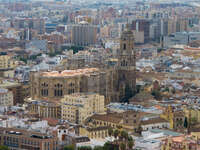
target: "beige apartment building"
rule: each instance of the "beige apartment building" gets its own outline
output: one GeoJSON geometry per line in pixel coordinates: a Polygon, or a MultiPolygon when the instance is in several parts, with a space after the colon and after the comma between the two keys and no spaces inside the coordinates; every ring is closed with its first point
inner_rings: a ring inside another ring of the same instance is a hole
{"type": "Polygon", "coordinates": [[[0,106],[13,106],[13,95],[12,91],[10,91],[7,89],[0,88],[0,106]]]}
{"type": "Polygon", "coordinates": [[[15,67],[15,63],[11,56],[7,55],[6,53],[2,53],[2,55],[0,52],[0,69],[7,69],[14,68],[15,67]]]}
{"type": "Polygon", "coordinates": [[[71,95],[67,95],[62,99],[61,100],[61,117],[63,120],[67,120],[73,123],[82,124],[87,117],[91,116],[96,113],[104,113],[105,109],[104,100],[104,96],[102,95],[97,94],[93,93],[75,93],[71,95]]]}

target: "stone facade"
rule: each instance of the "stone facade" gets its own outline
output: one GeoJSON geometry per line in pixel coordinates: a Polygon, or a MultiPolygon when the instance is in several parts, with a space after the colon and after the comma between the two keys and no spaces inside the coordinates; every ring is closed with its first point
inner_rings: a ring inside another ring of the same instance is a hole
{"type": "Polygon", "coordinates": [[[108,128],[110,127],[104,126],[100,127],[96,127],[90,128],[92,127],[84,128],[82,127],[78,130],[80,130],[80,135],[85,136],[87,136],[91,139],[104,139],[109,136],[108,133],[108,128]]]}
{"type": "Polygon", "coordinates": [[[102,95],[106,95],[106,89],[105,91],[106,86],[104,83],[106,74],[98,69],[96,68],[84,68],[86,69],[68,70],[67,70],[60,72],[55,71],[51,72],[32,72],[31,75],[31,95],[32,99],[42,99],[55,100],[59,100],[65,96],[63,95],[67,95],[75,93],[89,92],[98,93],[102,95]],[[100,85],[104,85],[105,86],[100,86],[100,85]]]}

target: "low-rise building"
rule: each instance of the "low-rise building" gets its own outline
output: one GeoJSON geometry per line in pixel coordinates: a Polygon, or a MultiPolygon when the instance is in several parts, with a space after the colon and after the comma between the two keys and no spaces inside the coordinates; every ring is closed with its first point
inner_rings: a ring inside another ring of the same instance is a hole
{"type": "Polygon", "coordinates": [[[169,121],[170,125],[170,129],[180,130],[184,128],[185,115],[183,111],[181,110],[176,109],[171,106],[168,106],[165,110],[163,114],[160,115],[160,117],[168,121],[169,121]]]}
{"type": "Polygon", "coordinates": [[[22,149],[31,150],[57,150],[59,149],[58,145],[58,141],[57,137],[51,135],[38,133],[39,132],[33,132],[21,129],[13,128],[0,128],[0,140],[1,138],[0,144],[3,145],[8,146],[9,149],[22,150],[22,149]]]}
{"type": "Polygon", "coordinates": [[[23,93],[25,89],[23,89],[23,85],[22,84],[15,81],[9,81],[4,79],[0,79],[0,88],[9,89],[7,90],[12,91],[13,95],[13,103],[14,105],[18,103],[23,103],[24,101],[24,95],[23,93]]]}
{"type": "Polygon", "coordinates": [[[117,129],[117,128],[120,129],[120,128],[125,130],[128,131],[137,132],[138,129],[140,124],[141,118],[143,114],[143,113],[135,111],[127,111],[123,113],[116,113],[100,114],[96,114],[89,118],[87,124],[90,126],[100,127],[105,126],[111,127],[117,129]]]}
{"type": "Polygon", "coordinates": [[[175,32],[177,33],[173,33],[168,36],[165,36],[163,40],[163,46],[166,47],[171,47],[175,45],[186,45],[193,41],[198,40],[200,39],[200,32],[175,32]]]}
{"type": "Polygon", "coordinates": [[[200,108],[198,106],[194,107],[196,106],[192,107],[185,107],[184,109],[185,117],[186,115],[188,122],[190,119],[191,123],[192,123],[196,124],[194,123],[200,123],[200,108]]]}
{"type": "Polygon", "coordinates": [[[197,145],[198,147],[197,141],[190,136],[186,136],[182,135],[183,136],[169,137],[163,140],[162,147],[161,149],[164,150],[197,150],[197,145]]]}
{"type": "Polygon", "coordinates": [[[58,103],[45,100],[38,100],[36,101],[32,101],[30,105],[30,111],[39,115],[39,117],[46,118],[51,118],[60,119],[61,117],[61,107],[59,103],[58,105],[58,103]]]}
{"type": "Polygon", "coordinates": [[[108,137],[108,128],[110,127],[104,126],[100,127],[85,127],[87,128],[81,127],[80,130],[80,135],[89,137],[91,139],[106,139],[104,138],[108,137]]]}
{"type": "Polygon", "coordinates": [[[160,118],[154,118],[150,119],[141,121],[141,126],[143,130],[148,130],[156,128],[160,129],[165,128],[169,128],[170,127],[170,123],[164,119],[160,118]]]}

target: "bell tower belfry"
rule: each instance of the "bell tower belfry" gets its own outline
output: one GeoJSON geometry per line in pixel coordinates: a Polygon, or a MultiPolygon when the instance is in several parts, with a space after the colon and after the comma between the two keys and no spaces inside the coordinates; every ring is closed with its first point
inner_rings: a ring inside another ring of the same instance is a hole
{"type": "Polygon", "coordinates": [[[118,79],[118,84],[119,98],[120,100],[126,98],[126,99],[131,97],[131,96],[135,90],[136,80],[136,59],[134,47],[134,38],[133,33],[130,29],[128,24],[127,27],[125,31],[123,31],[123,32],[120,39],[120,49],[118,53],[118,63],[117,67],[118,79]]]}

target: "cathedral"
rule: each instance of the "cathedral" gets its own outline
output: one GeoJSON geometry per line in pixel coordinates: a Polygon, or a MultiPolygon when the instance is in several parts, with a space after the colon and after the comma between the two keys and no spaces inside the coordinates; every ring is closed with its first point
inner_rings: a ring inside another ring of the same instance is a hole
{"type": "Polygon", "coordinates": [[[31,72],[30,76],[31,84],[31,98],[35,100],[50,100],[59,101],[65,95],[76,93],[85,93],[89,92],[98,93],[105,96],[106,104],[113,102],[125,102],[134,95],[136,83],[136,61],[134,47],[134,39],[132,31],[127,28],[122,34],[120,40],[120,48],[117,55],[118,63],[113,67],[109,69],[105,68],[87,68],[68,70],[58,71],[36,72],[31,72]]]}

